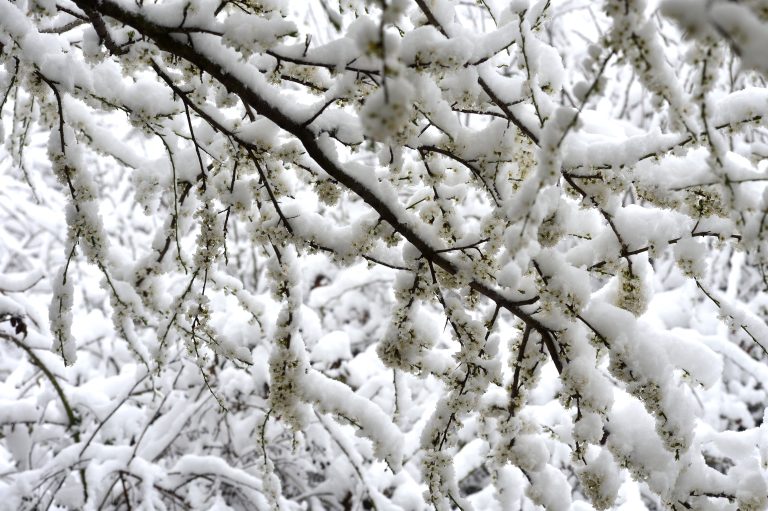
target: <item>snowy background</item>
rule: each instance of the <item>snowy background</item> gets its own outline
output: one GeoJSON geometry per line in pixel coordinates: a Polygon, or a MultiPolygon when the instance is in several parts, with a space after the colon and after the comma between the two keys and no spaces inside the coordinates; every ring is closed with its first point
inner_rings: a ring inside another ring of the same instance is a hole
{"type": "Polygon", "coordinates": [[[768,9],[763,1],[669,1],[214,0],[0,0],[0,389],[0,509],[563,510],[758,510],[768,508],[768,325],[768,88],[768,9]]]}

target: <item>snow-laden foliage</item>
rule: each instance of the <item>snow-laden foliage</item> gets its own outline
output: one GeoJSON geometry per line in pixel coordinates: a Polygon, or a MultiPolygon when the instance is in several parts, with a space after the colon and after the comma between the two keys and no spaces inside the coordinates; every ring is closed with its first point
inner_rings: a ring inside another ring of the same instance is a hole
{"type": "Polygon", "coordinates": [[[556,510],[615,509],[759,510],[768,507],[768,364],[768,89],[768,9],[758,0],[539,0],[0,0],[0,301],[0,509],[556,510]]]}

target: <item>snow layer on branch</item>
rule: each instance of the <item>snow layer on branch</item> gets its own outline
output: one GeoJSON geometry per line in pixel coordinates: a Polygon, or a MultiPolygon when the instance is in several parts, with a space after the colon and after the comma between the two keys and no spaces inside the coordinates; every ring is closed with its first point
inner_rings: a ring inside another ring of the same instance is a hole
{"type": "MultiPolygon", "coordinates": [[[[118,161],[129,167],[136,169],[143,165],[143,160],[131,147],[120,140],[112,133],[100,127],[91,116],[85,104],[70,97],[64,97],[64,105],[70,125],[85,132],[93,145],[93,148],[113,157],[118,161]]],[[[150,91],[142,91],[150,95],[158,94],[158,90],[154,89],[150,91]]],[[[110,84],[109,88],[114,90],[114,86],[110,84]]]]}
{"type": "Polygon", "coordinates": [[[302,392],[306,400],[316,403],[319,409],[326,413],[336,414],[350,421],[360,428],[360,434],[372,440],[374,444],[376,456],[387,461],[394,472],[399,471],[402,463],[402,448],[403,442],[401,432],[384,411],[372,402],[355,394],[349,387],[340,382],[326,377],[316,370],[309,370],[302,378],[302,392]]]}
{"type": "MultiPolygon", "coordinates": [[[[243,470],[229,465],[219,457],[213,456],[203,456],[191,454],[187,454],[178,459],[178,460],[171,469],[172,472],[195,476],[217,476],[243,485],[259,492],[263,492],[261,480],[248,473],[243,470]]],[[[268,506],[267,500],[262,498],[261,502],[258,502],[259,507],[266,509],[268,506]]]]}
{"type": "Polygon", "coordinates": [[[264,50],[273,47],[283,37],[297,33],[297,28],[294,22],[282,19],[279,15],[272,15],[268,17],[257,16],[236,12],[228,16],[222,25],[224,33],[222,41],[226,44],[249,56],[253,50],[264,50]]]}
{"type": "Polygon", "coordinates": [[[22,292],[31,288],[45,277],[41,270],[35,270],[27,272],[18,272],[6,273],[0,276],[0,291],[5,293],[14,292],[22,292]]]}
{"type": "Polygon", "coordinates": [[[339,331],[335,331],[327,334],[320,338],[312,349],[310,355],[310,361],[320,363],[326,366],[330,366],[352,358],[351,355],[349,337],[345,332],[339,331]]]}
{"type": "MultiPolygon", "coordinates": [[[[342,72],[350,62],[355,62],[355,68],[359,70],[360,66],[356,59],[360,56],[360,51],[353,39],[349,37],[336,39],[320,46],[309,49],[306,54],[306,59],[313,62],[317,62],[330,67],[334,72],[342,72]]],[[[304,50],[304,45],[296,45],[290,54],[301,55],[304,50]]]]}
{"type": "Polygon", "coordinates": [[[407,33],[401,40],[400,57],[405,64],[420,66],[453,67],[461,66],[469,60],[472,50],[472,42],[462,38],[454,37],[447,39],[433,26],[429,25],[420,27],[407,33]]]}

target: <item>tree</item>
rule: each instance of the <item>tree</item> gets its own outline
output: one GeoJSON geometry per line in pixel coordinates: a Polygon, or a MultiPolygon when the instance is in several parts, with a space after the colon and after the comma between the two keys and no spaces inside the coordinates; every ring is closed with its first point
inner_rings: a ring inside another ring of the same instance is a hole
{"type": "Polygon", "coordinates": [[[590,509],[764,509],[768,504],[768,427],[763,416],[768,378],[768,217],[765,72],[768,13],[759,1],[667,0],[659,9],[640,0],[564,1],[338,0],[168,0],[0,0],[0,112],[6,141],[1,160],[0,251],[1,396],[0,495],[12,509],[590,509]]]}

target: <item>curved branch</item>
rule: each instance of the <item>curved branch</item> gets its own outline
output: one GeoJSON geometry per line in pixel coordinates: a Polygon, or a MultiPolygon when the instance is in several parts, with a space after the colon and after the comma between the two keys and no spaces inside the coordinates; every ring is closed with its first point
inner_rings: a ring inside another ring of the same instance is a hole
{"type": "Polygon", "coordinates": [[[80,434],[76,427],[79,423],[79,420],[75,414],[63,389],[57,380],[56,377],[35,353],[32,349],[14,336],[0,332],[0,338],[8,341],[14,344],[25,352],[31,360],[33,364],[39,368],[52,385],[61,402],[68,420],[68,429],[72,430],[72,435],[75,442],[80,442],[80,434]]]}

